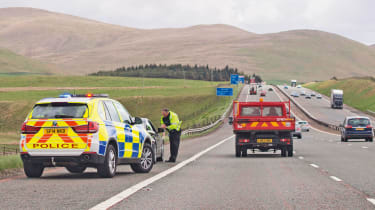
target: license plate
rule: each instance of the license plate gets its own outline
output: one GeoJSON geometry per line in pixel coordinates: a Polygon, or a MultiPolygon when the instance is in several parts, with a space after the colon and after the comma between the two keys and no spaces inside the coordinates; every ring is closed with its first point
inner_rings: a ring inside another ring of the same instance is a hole
{"type": "Polygon", "coordinates": [[[44,130],[44,134],[67,134],[67,128],[45,128],[44,130]]]}
{"type": "Polygon", "coordinates": [[[272,143],[272,139],[257,139],[257,143],[272,143]]]}
{"type": "Polygon", "coordinates": [[[363,128],[356,128],[357,131],[363,131],[365,129],[363,128]]]}

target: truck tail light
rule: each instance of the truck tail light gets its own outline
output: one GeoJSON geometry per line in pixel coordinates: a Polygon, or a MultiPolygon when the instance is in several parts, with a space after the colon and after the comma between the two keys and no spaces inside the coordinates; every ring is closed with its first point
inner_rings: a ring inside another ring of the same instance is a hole
{"type": "Polygon", "coordinates": [[[284,138],[285,139],[280,139],[281,142],[285,143],[290,144],[290,139],[284,138]]]}
{"type": "Polygon", "coordinates": [[[84,125],[76,126],[71,128],[77,133],[95,133],[97,132],[99,128],[99,124],[97,122],[93,122],[89,121],[88,124],[84,125]]]}
{"type": "Polygon", "coordinates": [[[366,128],[372,128],[372,126],[371,125],[367,125],[366,128]]]}
{"type": "Polygon", "coordinates": [[[239,143],[249,143],[251,141],[248,139],[239,139],[239,143]]]}
{"type": "Polygon", "coordinates": [[[21,129],[21,133],[24,134],[34,134],[38,133],[41,128],[41,127],[30,126],[26,124],[26,123],[25,121],[22,125],[21,129]]]}
{"type": "Polygon", "coordinates": [[[352,126],[351,125],[347,125],[347,126],[344,127],[346,128],[352,128],[352,126]]]}

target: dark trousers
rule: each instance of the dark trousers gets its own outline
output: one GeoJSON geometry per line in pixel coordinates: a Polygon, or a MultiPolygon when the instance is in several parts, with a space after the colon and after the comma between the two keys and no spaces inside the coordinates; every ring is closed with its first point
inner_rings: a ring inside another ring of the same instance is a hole
{"type": "Polygon", "coordinates": [[[169,132],[170,150],[170,160],[172,160],[176,161],[178,153],[179,145],[180,143],[181,131],[179,131],[173,130],[169,132]]]}

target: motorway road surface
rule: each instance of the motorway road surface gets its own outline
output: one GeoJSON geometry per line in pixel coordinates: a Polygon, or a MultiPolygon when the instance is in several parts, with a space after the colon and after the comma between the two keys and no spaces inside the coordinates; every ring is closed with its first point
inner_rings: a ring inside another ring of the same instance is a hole
{"type": "MultiPolygon", "coordinates": [[[[117,176],[111,179],[102,179],[97,177],[93,169],[82,175],[73,175],[68,173],[63,169],[56,169],[50,170],[40,179],[28,179],[23,176],[0,181],[0,209],[22,209],[26,208],[49,209],[87,209],[95,206],[105,201],[116,209],[262,209],[375,209],[375,165],[372,161],[375,157],[375,148],[372,143],[364,142],[348,142],[341,143],[338,136],[315,130],[303,134],[302,140],[294,140],[295,157],[289,158],[281,158],[279,151],[275,154],[271,152],[250,154],[247,158],[234,158],[234,140],[231,127],[225,124],[218,130],[206,136],[184,141],[180,149],[180,155],[176,164],[158,163],[150,174],[133,174],[128,166],[119,167],[117,176]],[[145,179],[152,180],[146,187],[113,203],[109,199],[124,191],[135,189],[130,187],[140,183],[145,179]],[[201,153],[199,158],[189,163],[184,165],[193,156],[209,147],[211,150],[201,153]],[[161,179],[154,178],[161,174],[181,166],[161,179]]],[[[244,101],[259,100],[258,96],[249,96],[247,86],[241,94],[240,100],[244,101]]],[[[280,100],[275,92],[269,92],[264,100],[280,100]]]]}

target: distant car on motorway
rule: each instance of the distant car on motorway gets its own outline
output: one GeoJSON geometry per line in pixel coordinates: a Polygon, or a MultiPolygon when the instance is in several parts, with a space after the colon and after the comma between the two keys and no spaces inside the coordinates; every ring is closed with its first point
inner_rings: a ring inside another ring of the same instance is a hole
{"type": "Polygon", "coordinates": [[[315,92],[311,92],[311,97],[315,97],[316,95],[316,93],[315,92]]]}
{"type": "Polygon", "coordinates": [[[306,93],[305,96],[306,99],[311,99],[312,98],[310,93],[306,93]]]}
{"type": "Polygon", "coordinates": [[[285,84],[284,89],[288,89],[288,86],[286,85],[285,84]]]}
{"type": "Polygon", "coordinates": [[[306,121],[297,121],[296,124],[297,125],[300,127],[302,132],[308,132],[310,130],[310,126],[308,122],[306,121]]]}
{"type": "Polygon", "coordinates": [[[303,138],[302,137],[301,126],[296,123],[295,126],[295,131],[292,133],[293,137],[297,137],[299,139],[303,138]]]}
{"type": "Polygon", "coordinates": [[[369,142],[373,142],[373,138],[374,134],[372,125],[371,121],[368,117],[358,116],[354,116],[352,117],[346,117],[343,123],[343,124],[340,125],[341,129],[341,140],[342,142],[346,142],[350,139],[364,139],[369,142]]]}
{"type": "Polygon", "coordinates": [[[302,86],[301,85],[297,85],[297,88],[301,88],[302,86]]]}
{"type": "Polygon", "coordinates": [[[291,96],[295,97],[299,97],[299,95],[297,91],[293,91],[291,94],[291,96]]]}
{"type": "Polygon", "coordinates": [[[263,90],[260,92],[260,96],[266,96],[266,92],[267,91],[263,90]]]}
{"type": "Polygon", "coordinates": [[[319,94],[315,97],[318,99],[322,99],[322,95],[320,94],[319,94]]]}
{"type": "Polygon", "coordinates": [[[306,94],[306,92],[305,91],[301,91],[300,95],[303,96],[307,95],[306,94]]]}
{"type": "Polygon", "coordinates": [[[273,88],[269,88],[268,91],[273,91],[273,88]]]}

